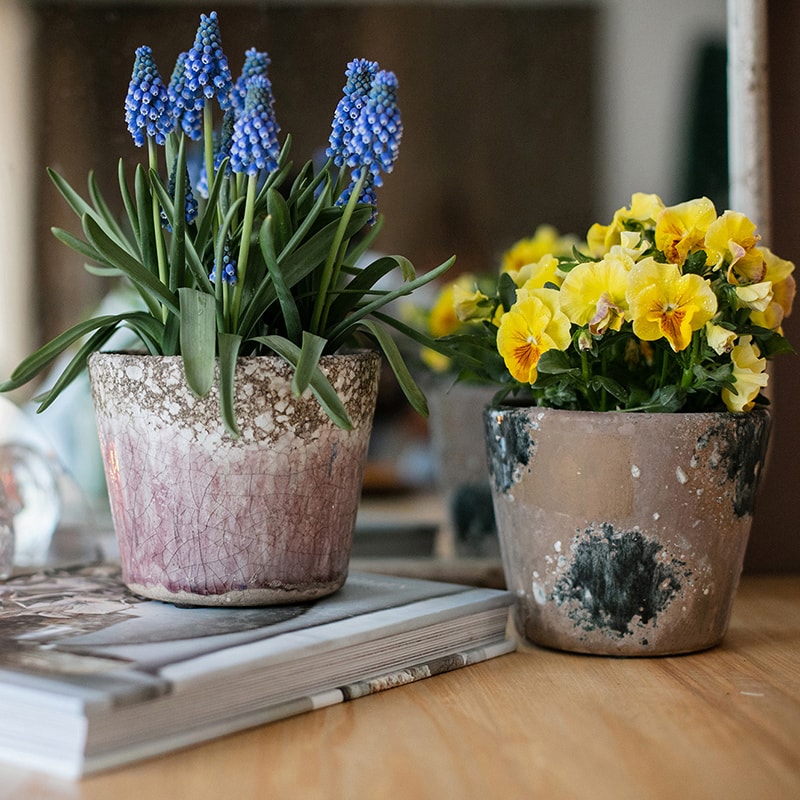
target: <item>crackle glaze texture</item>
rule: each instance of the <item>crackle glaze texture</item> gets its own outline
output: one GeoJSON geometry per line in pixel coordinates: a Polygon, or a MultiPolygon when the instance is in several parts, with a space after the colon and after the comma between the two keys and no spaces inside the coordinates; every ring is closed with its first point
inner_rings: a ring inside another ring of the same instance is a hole
{"type": "Polygon", "coordinates": [[[102,353],[90,356],[89,373],[124,581],[134,592],[151,598],[192,605],[258,605],[295,602],[332,593],[345,583],[377,391],[380,358],[374,353],[324,357],[320,365],[343,400],[354,425],[350,432],[333,424],[309,392],[296,399],[290,391],[292,371],[280,358],[241,358],[237,365],[235,407],[241,438],[230,437],[221,423],[216,383],[207,397],[198,399],[185,383],[181,358],[102,353]]]}
{"type": "Polygon", "coordinates": [[[535,644],[571,651],[620,656],[676,654],[711,648],[723,639],[741,572],[769,430],[769,415],[762,409],[746,414],[657,414],[576,412],[539,408],[506,407],[486,410],[484,420],[495,511],[508,587],[515,595],[515,617],[519,632],[535,644]]]}

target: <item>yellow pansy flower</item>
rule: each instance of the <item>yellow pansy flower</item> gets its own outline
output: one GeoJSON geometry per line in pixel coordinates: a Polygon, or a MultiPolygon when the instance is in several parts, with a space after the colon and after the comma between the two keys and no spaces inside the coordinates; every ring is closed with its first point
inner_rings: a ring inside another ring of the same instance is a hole
{"type": "Polygon", "coordinates": [[[512,276],[518,287],[526,289],[543,288],[547,282],[560,287],[564,277],[559,270],[559,261],[553,254],[547,254],[537,261],[526,265],[512,276]]]}
{"type": "Polygon", "coordinates": [[[537,365],[542,354],[551,349],[565,350],[571,343],[569,319],[559,307],[559,291],[551,289],[535,289],[525,293],[501,318],[497,334],[497,348],[512,376],[521,383],[533,384],[537,378],[537,365]]]}
{"type": "Polygon", "coordinates": [[[420,350],[420,358],[425,365],[435,372],[442,373],[448,371],[451,365],[451,359],[435,350],[423,346],[420,350]]]}
{"type": "Polygon", "coordinates": [[[765,279],[771,282],[772,286],[771,302],[763,311],[757,310],[751,313],[751,320],[757,325],[773,330],[780,330],[783,321],[791,312],[796,290],[795,280],[793,276],[794,264],[773,254],[768,248],[758,247],[765,264],[765,279]]]}
{"type": "Polygon", "coordinates": [[[573,246],[578,242],[574,236],[561,236],[555,227],[548,225],[540,225],[536,230],[533,237],[523,238],[519,240],[502,255],[501,272],[508,272],[519,286],[525,281],[518,281],[516,276],[519,271],[527,265],[536,263],[545,256],[571,255],[573,246]]]}
{"type": "Polygon", "coordinates": [[[620,231],[620,244],[613,245],[609,250],[609,255],[625,260],[628,269],[650,248],[650,244],[644,236],[639,231],[620,231]]]}
{"type": "Polygon", "coordinates": [[[587,235],[587,244],[590,254],[595,257],[599,257],[609,252],[611,248],[621,243],[623,236],[625,225],[631,222],[646,223],[656,221],[664,209],[664,204],[658,195],[645,193],[633,193],[630,206],[618,208],[614,213],[612,223],[608,225],[603,225],[596,223],[591,226],[587,235]]]}
{"type": "Polygon", "coordinates": [[[448,335],[454,332],[459,327],[460,323],[455,313],[453,301],[454,288],[451,283],[441,291],[431,310],[428,324],[431,333],[434,337],[438,337],[448,335]]]}
{"type": "Polygon", "coordinates": [[[469,274],[464,274],[453,283],[446,285],[441,291],[430,311],[428,326],[431,334],[435,337],[447,336],[458,330],[462,323],[456,312],[455,301],[456,285],[465,291],[475,290],[475,277],[469,274]]]}
{"type": "Polygon", "coordinates": [[[705,328],[708,345],[719,355],[730,352],[733,348],[737,335],[734,331],[713,323],[707,322],[705,328]]]}
{"type": "Polygon", "coordinates": [[[657,194],[637,192],[632,194],[630,206],[621,208],[616,211],[614,215],[614,220],[621,223],[629,220],[644,223],[657,221],[664,208],[663,202],[657,194]]]}
{"type": "Polygon", "coordinates": [[[603,225],[599,223],[592,224],[587,234],[587,247],[590,255],[594,257],[600,257],[606,253],[614,246],[619,244],[621,228],[613,222],[608,225],[603,225]]]}
{"type": "Polygon", "coordinates": [[[693,331],[700,329],[713,317],[717,310],[717,299],[708,282],[696,274],[683,275],[675,264],[661,264],[650,258],[646,258],[635,265],[629,274],[627,300],[635,334],[641,339],[652,342],[664,337],[676,353],[684,349],[690,344],[693,331]]]}
{"type": "Polygon", "coordinates": [[[748,335],[742,337],[731,353],[731,358],[733,365],[733,376],[735,380],[735,391],[726,388],[722,389],[722,399],[729,411],[738,412],[746,412],[752,409],[755,399],[768,382],[768,376],[766,372],[766,359],[760,357],[760,353],[756,345],[752,344],[752,337],[748,335]]]}
{"type": "Polygon", "coordinates": [[[655,230],[655,246],[664,253],[668,261],[681,266],[690,252],[703,247],[706,232],[716,218],[716,211],[713,203],[710,199],[703,197],[666,208],[658,218],[655,230]]]}
{"type": "Polygon", "coordinates": [[[735,292],[740,305],[751,309],[758,312],[764,312],[772,302],[773,292],[772,283],[769,281],[762,281],[762,282],[740,286],[736,286],[735,292]]]}
{"type": "Polygon", "coordinates": [[[629,273],[624,261],[617,258],[609,257],[601,261],[581,263],[568,273],[560,290],[561,308],[573,323],[579,326],[588,325],[593,334],[601,334],[608,330],[619,330],[625,318],[627,307],[626,295],[629,273]]]}
{"type": "Polygon", "coordinates": [[[477,288],[470,290],[460,283],[456,283],[453,287],[453,304],[457,318],[462,322],[487,318],[491,316],[491,307],[488,303],[489,297],[477,288]]]}
{"type": "Polygon", "coordinates": [[[764,280],[766,269],[763,251],[756,246],[760,238],[756,232],[756,225],[742,213],[729,210],[725,212],[709,226],[705,238],[705,247],[708,257],[709,263],[718,268],[724,263],[728,263],[728,280],[732,283],[752,283],[764,280]]]}

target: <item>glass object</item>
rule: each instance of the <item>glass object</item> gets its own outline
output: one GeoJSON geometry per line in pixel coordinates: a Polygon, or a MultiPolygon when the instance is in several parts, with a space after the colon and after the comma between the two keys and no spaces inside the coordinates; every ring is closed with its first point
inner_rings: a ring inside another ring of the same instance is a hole
{"type": "Polygon", "coordinates": [[[4,580],[10,576],[13,570],[14,562],[14,549],[15,541],[13,511],[8,504],[4,484],[0,480],[0,580],[4,580]]]}
{"type": "MultiPolygon", "coordinates": [[[[5,398],[0,398],[0,484],[2,491],[0,498],[0,552],[5,555],[9,549],[13,554],[13,563],[19,566],[36,566],[46,563],[51,541],[61,515],[61,500],[55,459],[49,447],[23,412],[5,398]]],[[[4,570],[5,559],[0,556],[0,573],[4,570]]]]}

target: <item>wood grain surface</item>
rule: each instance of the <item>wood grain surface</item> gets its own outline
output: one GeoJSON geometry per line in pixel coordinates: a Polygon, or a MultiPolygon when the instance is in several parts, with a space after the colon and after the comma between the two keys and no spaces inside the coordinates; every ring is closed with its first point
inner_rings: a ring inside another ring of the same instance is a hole
{"type": "Polygon", "coordinates": [[[406,798],[584,798],[793,800],[800,797],[800,576],[746,576],[741,583],[728,636],[719,648],[693,655],[650,659],[615,659],[567,654],[528,647],[498,659],[339,706],[335,706],[72,783],[4,766],[0,767],[0,797],[39,800],[109,800],[239,798],[355,799],[406,798]]]}

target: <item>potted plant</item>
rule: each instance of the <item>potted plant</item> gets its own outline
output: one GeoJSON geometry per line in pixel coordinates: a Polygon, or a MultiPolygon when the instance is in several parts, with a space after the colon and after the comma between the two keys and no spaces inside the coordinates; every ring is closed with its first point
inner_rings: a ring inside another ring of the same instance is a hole
{"type": "Polygon", "coordinates": [[[526,638],[543,645],[584,652],[633,655],[685,652],[713,646],[723,638],[741,570],[768,433],[766,360],[791,349],[780,329],[794,298],[793,265],[761,245],[755,224],[735,210],[720,214],[706,197],[667,207],[656,194],[635,194],[607,225],[593,224],[582,247],[566,257],[547,255],[515,274],[500,274],[495,291],[463,294],[454,311],[469,327],[439,341],[439,348],[460,367],[462,376],[495,384],[498,391],[484,418],[495,511],[508,586],[517,596],[516,623],[526,638]]]}
{"type": "Polygon", "coordinates": [[[88,366],[124,580],[140,594],[183,603],[213,604],[289,602],[335,591],[344,582],[374,406],[381,350],[414,408],[426,414],[426,399],[411,378],[391,334],[392,319],[382,308],[445,272],[453,259],[419,277],[404,256],[367,257],[381,223],[374,192],[394,166],[402,133],[395,74],[364,58],[350,61],[323,163],[293,163],[290,135],[280,144],[266,52],[247,50],[240,77],[234,81],[223,49],[217,13],[202,15],[192,47],[178,57],[170,79],[164,82],[148,46],[137,48],[124,114],[134,142],[147,152],[131,177],[120,159],[118,175],[123,219],[118,220],[90,173],[86,200],[53,170],[52,181],[81,220],[82,237],[57,228],[54,235],[88,260],[87,270],[131,283],[139,302],[124,312],[83,321],[27,357],[0,388],[4,392],[31,381],[71,347],[75,354],[40,403],[43,410],[88,366]],[[125,327],[140,341],[142,353],[103,353],[111,337],[125,327]],[[386,289],[384,279],[395,271],[401,279],[386,289]]]}

